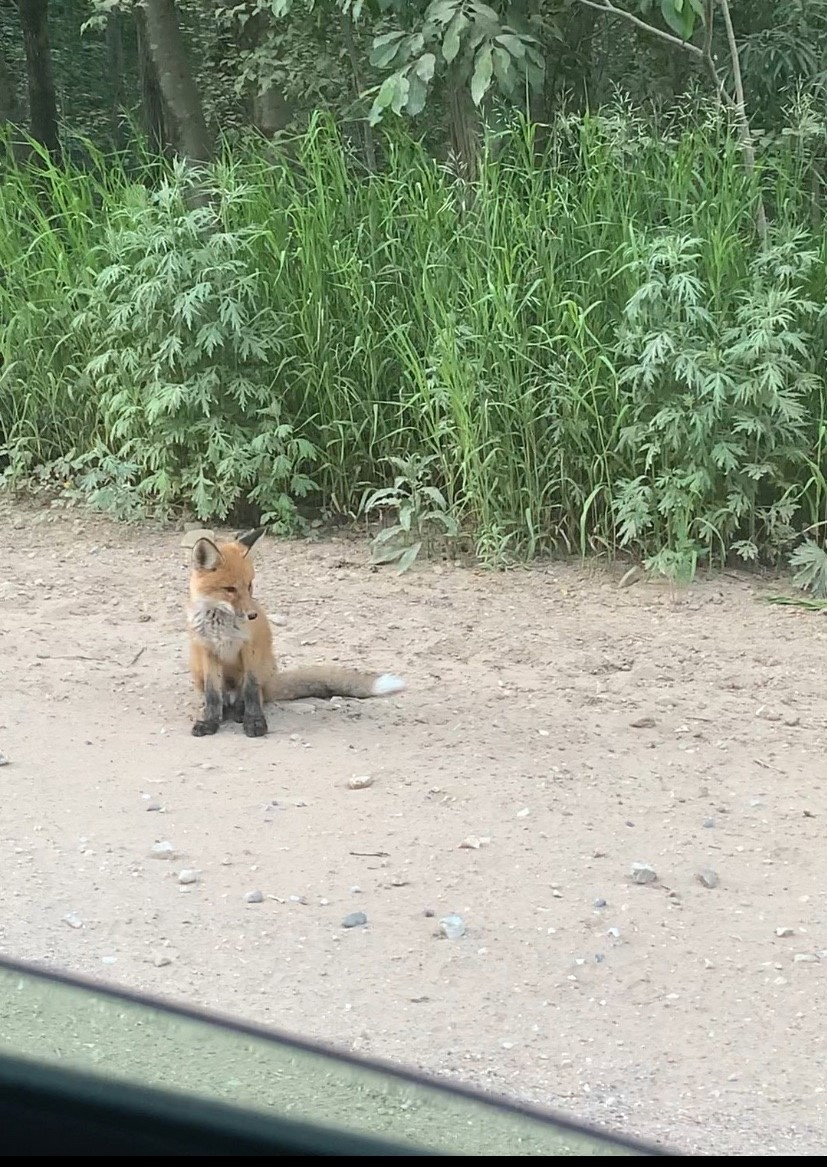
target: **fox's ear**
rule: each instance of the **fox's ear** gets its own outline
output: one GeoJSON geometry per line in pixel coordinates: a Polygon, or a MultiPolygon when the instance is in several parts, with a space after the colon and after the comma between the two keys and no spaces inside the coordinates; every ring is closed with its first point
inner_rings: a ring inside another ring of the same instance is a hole
{"type": "Polygon", "coordinates": [[[211,571],[216,569],[221,561],[221,554],[217,546],[210,540],[206,538],[201,538],[193,545],[192,556],[192,565],[195,570],[204,571],[211,571]]]}
{"type": "Polygon", "coordinates": [[[240,532],[236,537],[236,541],[247,548],[248,554],[249,551],[266,531],[266,525],[246,532],[240,532]]]}

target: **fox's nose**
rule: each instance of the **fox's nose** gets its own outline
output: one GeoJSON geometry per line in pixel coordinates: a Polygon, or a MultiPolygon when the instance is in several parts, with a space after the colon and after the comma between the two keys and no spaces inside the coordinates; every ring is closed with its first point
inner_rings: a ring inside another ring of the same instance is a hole
{"type": "Polygon", "coordinates": [[[253,620],[257,618],[257,613],[253,611],[254,612],[248,612],[247,615],[247,619],[249,620],[253,620]]]}

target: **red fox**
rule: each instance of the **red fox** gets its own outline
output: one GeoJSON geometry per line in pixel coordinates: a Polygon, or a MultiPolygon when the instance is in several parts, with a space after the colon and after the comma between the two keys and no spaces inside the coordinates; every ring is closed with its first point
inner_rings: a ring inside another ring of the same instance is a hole
{"type": "Polygon", "coordinates": [[[202,713],[191,729],[194,736],[214,735],[223,719],[231,714],[250,738],[268,733],[262,702],[338,695],[359,698],[388,696],[404,690],[405,682],[395,675],[370,673],[334,666],[314,666],[279,674],[274,655],[271,625],[262,606],[253,596],[254,569],[249,553],[266,528],[239,533],[234,542],[216,543],[207,538],[198,539],[193,548],[187,613],[190,643],[190,666],[193,683],[203,702],[202,713]]]}

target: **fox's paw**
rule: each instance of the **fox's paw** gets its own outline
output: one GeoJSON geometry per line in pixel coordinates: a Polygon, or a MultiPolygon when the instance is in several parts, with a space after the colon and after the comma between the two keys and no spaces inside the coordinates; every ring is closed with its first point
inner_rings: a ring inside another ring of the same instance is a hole
{"type": "Polygon", "coordinates": [[[406,683],[402,678],[392,674],[386,673],[377,677],[372,686],[371,692],[374,697],[378,697],[389,696],[402,691],[406,688],[406,683]]]}
{"type": "Polygon", "coordinates": [[[256,737],[265,736],[268,730],[268,726],[265,717],[261,716],[244,716],[243,726],[245,735],[249,737],[256,737]]]}
{"type": "Polygon", "coordinates": [[[194,723],[191,731],[193,736],[201,737],[215,734],[219,728],[219,721],[216,719],[205,720],[201,719],[194,723]]]}

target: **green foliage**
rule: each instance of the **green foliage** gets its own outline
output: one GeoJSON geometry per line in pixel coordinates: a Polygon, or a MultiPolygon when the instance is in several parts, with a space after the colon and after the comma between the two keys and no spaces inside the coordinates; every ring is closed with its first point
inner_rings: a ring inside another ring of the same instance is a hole
{"type": "Polygon", "coordinates": [[[130,466],[129,481],[138,495],[165,507],[185,496],[199,518],[226,518],[242,498],[262,508],[262,522],[290,522],[294,498],[303,496],[314,486],[303,470],[318,454],[283,418],[279,389],[279,368],[283,353],[278,321],[262,305],[263,287],[252,261],[251,246],[257,227],[227,229],[226,219],[233,213],[233,191],[216,189],[214,206],[187,210],[181,199],[182,175],[176,175],[151,196],[133,186],[124,205],[114,208],[94,258],[97,273],[71,325],[91,354],[82,371],[99,400],[102,441],[121,467],[130,466]]]}
{"type": "Polygon", "coordinates": [[[120,511],[188,506],[205,519],[248,504],[289,524],[297,499],[353,516],[396,466],[398,509],[419,542],[419,517],[437,511],[469,533],[481,558],[492,563],[556,551],[615,553],[622,547],[675,576],[733,555],[771,560],[827,520],[827,397],[823,380],[827,283],[827,231],[813,216],[811,163],[796,134],[767,140],[753,176],[741,167],[738,139],[720,111],[700,109],[652,125],[620,103],[596,116],[560,115],[539,145],[532,126],[519,119],[483,145],[474,197],[395,123],[380,130],[385,164],[366,176],[329,117],[317,117],[286,158],[265,147],[237,148],[213,169],[208,208],[188,205],[186,175],[170,166],[152,193],[112,159],[86,170],[10,167],[0,191],[0,352],[0,461],[11,484],[42,471],[120,511]],[[759,180],[774,222],[771,248],[764,254],[753,223],[759,180]]]}
{"type": "Polygon", "coordinates": [[[790,557],[790,565],[794,571],[793,582],[803,590],[811,592],[816,601],[827,599],[827,550],[812,540],[808,540],[793,551],[790,557]]]}
{"type": "MultiPolygon", "coordinates": [[[[479,0],[431,0],[422,14],[422,22],[411,29],[395,29],[374,38],[370,61],[376,68],[393,70],[377,89],[370,115],[371,124],[379,123],[385,110],[415,116],[424,110],[430,85],[436,76],[448,76],[453,87],[469,86],[473,104],[479,107],[493,86],[508,98],[520,97],[526,88],[538,90],[544,79],[545,61],[536,32],[536,22],[523,16],[524,5],[512,3],[499,4],[499,10],[479,0]]],[[[402,13],[402,3],[387,2],[382,7],[402,13]]],[[[412,8],[422,6],[404,5],[406,18],[410,21],[412,8]]]]}
{"type": "Polygon", "coordinates": [[[660,548],[649,565],[667,574],[692,577],[698,562],[732,550],[748,561],[790,539],[797,502],[796,480],[805,443],[806,405],[824,386],[807,367],[811,338],[804,327],[815,318],[817,306],[807,298],[803,284],[819,258],[800,234],[753,258],[747,282],[728,303],[717,307],[703,279],[701,240],[666,236],[644,246],[629,263],[639,285],[627,304],[617,352],[630,360],[619,378],[630,389],[628,420],[621,433],[620,445],[645,472],[619,484],[615,498],[622,546],[638,545],[654,532],[660,548]]]}
{"type": "Polygon", "coordinates": [[[427,555],[435,543],[456,538],[460,534],[457,520],[449,513],[446,499],[438,488],[424,479],[438,459],[433,455],[426,457],[413,455],[408,458],[391,457],[388,461],[397,471],[393,485],[371,492],[364,501],[361,512],[367,516],[374,512],[394,511],[397,522],[381,530],[372,541],[372,562],[376,564],[397,562],[400,575],[411,567],[424,547],[427,555]]]}

